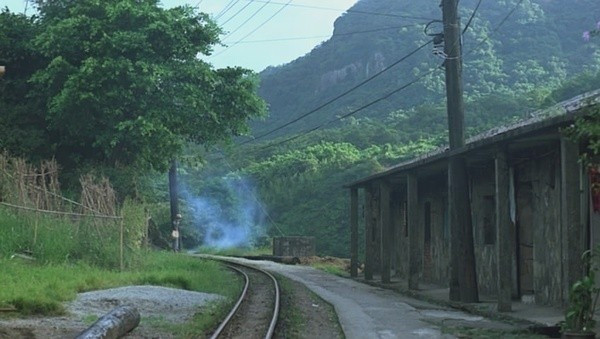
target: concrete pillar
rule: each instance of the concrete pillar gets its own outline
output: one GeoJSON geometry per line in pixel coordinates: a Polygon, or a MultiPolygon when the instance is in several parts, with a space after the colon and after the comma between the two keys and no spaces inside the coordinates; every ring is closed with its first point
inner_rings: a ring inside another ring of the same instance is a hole
{"type": "Polygon", "coordinates": [[[365,255],[364,272],[366,280],[373,280],[373,265],[374,259],[372,243],[373,223],[373,191],[371,186],[365,186],[365,214],[364,212],[365,219],[365,255]]]}
{"type": "Polygon", "coordinates": [[[391,263],[391,241],[393,230],[390,213],[390,184],[382,180],[380,183],[380,217],[379,219],[381,235],[381,277],[383,283],[390,283],[391,263]]]}
{"type": "Polygon", "coordinates": [[[496,231],[497,271],[498,295],[498,300],[497,307],[500,312],[511,312],[512,260],[511,228],[509,190],[509,169],[506,151],[502,150],[497,152],[495,159],[495,197],[496,231]]]}
{"type": "Polygon", "coordinates": [[[351,237],[350,241],[351,263],[351,277],[357,277],[358,273],[358,188],[350,188],[350,219],[351,237]]]}
{"type": "Polygon", "coordinates": [[[418,289],[419,271],[419,250],[420,250],[418,233],[419,227],[418,194],[418,180],[415,173],[409,173],[407,176],[407,207],[409,235],[409,277],[408,281],[409,289],[418,289]]]}
{"type": "Polygon", "coordinates": [[[584,242],[585,236],[584,228],[581,219],[580,177],[579,152],[579,145],[568,139],[563,137],[560,141],[561,151],[561,215],[563,268],[563,301],[568,302],[568,292],[571,286],[578,280],[582,278],[584,271],[584,266],[581,258],[582,254],[586,247],[584,242]]]}

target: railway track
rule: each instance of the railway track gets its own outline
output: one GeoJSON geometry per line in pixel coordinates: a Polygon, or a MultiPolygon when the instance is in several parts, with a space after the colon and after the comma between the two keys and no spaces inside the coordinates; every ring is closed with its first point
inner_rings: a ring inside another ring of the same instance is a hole
{"type": "Polygon", "coordinates": [[[211,337],[211,339],[222,338],[241,338],[256,339],[263,338],[268,339],[272,338],[278,319],[280,303],[280,291],[278,283],[274,276],[268,272],[251,266],[224,260],[219,260],[244,278],[244,287],[240,296],[230,312],[211,337]]]}

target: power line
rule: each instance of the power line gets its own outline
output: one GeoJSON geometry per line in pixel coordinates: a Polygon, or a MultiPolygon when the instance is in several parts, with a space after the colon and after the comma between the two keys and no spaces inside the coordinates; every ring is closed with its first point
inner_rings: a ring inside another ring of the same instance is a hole
{"type": "Polygon", "coordinates": [[[432,41],[430,40],[409,53],[400,59],[396,61],[381,71],[366,79],[348,90],[324,103],[308,112],[303,114],[296,118],[268,132],[262,134],[253,139],[248,140],[239,144],[240,146],[257,140],[263,138],[292,124],[318,111],[332,103],[347,95],[360,87],[373,80],[394,67],[404,61],[424,48],[429,45],[432,41]]]}
{"type": "Polygon", "coordinates": [[[303,40],[327,38],[332,37],[345,36],[357,34],[361,34],[377,32],[396,29],[400,29],[405,28],[418,26],[417,24],[408,25],[391,27],[385,27],[369,30],[349,32],[333,34],[334,35],[310,36],[299,37],[277,38],[269,39],[242,41],[244,40],[239,40],[232,43],[244,44],[249,43],[254,43],[277,42],[284,41],[303,40]]]}
{"type": "Polygon", "coordinates": [[[199,8],[199,7],[204,0],[200,0],[196,3],[196,5],[192,7],[194,8],[199,8]]]}
{"type": "MultiPolygon", "coordinates": [[[[291,7],[307,8],[311,9],[326,10],[331,11],[344,12],[358,14],[372,15],[392,17],[409,19],[422,20],[429,21],[434,19],[429,18],[416,16],[396,14],[390,13],[383,13],[366,11],[358,10],[346,9],[348,10],[337,8],[327,7],[315,6],[303,4],[290,4],[291,7]]],[[[285,3],[273,1],[265,0],[244,0],[247,1],[262,3],[269,3],[275,5],[284,5],[285,3]]]]}
{"type": "MultiPolygon", "coordinates": [[[[229,36],[230,36],[236,32],[251,20],[260,12],[271,2],[269,1],[264,4],[256,11],[251,15],[242,23],[232,31],[228,33],[226,37],[229,36]]],[[[215,56],[217,55],[213,55],[213,57],[215,56]]]]}
{"type": "Polygon", "coordinates": [[[235,7],[241,0],[236,0],[231,6],[220,15],[216,18],[215,19],[217,20],[224,16],[227,12],[235,7]]]}
{"type": "MultiPolygon", "coordinates": [[[[286,8],[292,1],[293,0],[289,0],[289,1],[273,14],[254,29],[245,35],[239,40],[242,41],[246,38],[254,33],[265,25],[286,8]]],[[[222,50],[218,53],[213,56],[217,56],[222,54],[230,48],[234,47],[236,45],[240,43],[236,42],[222,50]]]]}
{"type": "Polygon", "coordinates": [[[221,11],[217,14],[215,16],[215,20],[219,18],[223,15],[234,5],[238,2],[240,1],[238,0],[230,0],[230,2],[225,5],[221,11]]]}
{"type": "Polygon", "coordinates": [[[462,34],[464,35],[466,31],[467,31],[479,8],[482,2],[482,0],[479,0],[479,1],[476,6],[468,21],[463,30],[462,34]]]}
{"type": "Polygon", "coordinates": [[[412,81],[390,92],[385,95],[366,104],[348,113],[323,123],[317,126],[299,133],[289,138],[283,140],[276,143],[266,145],[258,149],[261,150],[266,149],[286,143],[313,132],[326,126],[354,115],[359,112],[386,99],[417,83],[424,78],[437,70],[437,68],[434,68],[416,78],[412,81]]]}
{"type": "Polygon", "coordinates": [[[253,3],[251,2],[249,2],[245,5],[235,13],[228,19],[225,22],[221,23],[221,26],[224,26],[226,24],[238,15],[243,11],[249,6],[253,3]]]}
{"type": "Polygon", "coordinates": [[[473,48],[469,50],[470,51],[465,54],[465,56],[470,54],[480,48],[483,44],[489,40],[491,35],[493,35],[499,31],[499,30],[504,24],[514,13],[523,2],[525,0],[520,0],[512,9],[490,33],[489,35],[482,40],[473,48]]]}

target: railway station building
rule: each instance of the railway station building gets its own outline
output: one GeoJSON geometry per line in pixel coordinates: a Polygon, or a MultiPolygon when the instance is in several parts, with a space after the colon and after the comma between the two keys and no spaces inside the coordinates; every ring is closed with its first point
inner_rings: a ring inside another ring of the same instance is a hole
{"type": "Polygon", "coordinates": [[[451,151],[446,147],[348,184],[350,193],[351,275],[358,276],[358,241],[365,242],[364,276],[367,280],[380,277],[385,283],[395,276],[408,280],[410,288],[417,289],[420,282],[448,287],[451,273],[451,227],[448,215],[448,160],[450,156],[463,156],[468,166],[470,200],[472,217],[477,278],[479,294],[490,296],[511,296],[498,298],[499,307],[516,299],[526,299],[537,304],[562,307],[567,303],[569,287],[582,277],[585,269],[581,257],[583,252],[600,243],[600,172],[579,160],[585,147],[566,137],[563,130],[592,109],[600,106],[600,90],[571,99],[548,110],[538,112],[525,121],[491,130],[469,139],[464,147],[451,151]],[[499,281],[511,281],[509,290],[499,294],[499,281]],[[364,229],[364,238],[359,239],[359,227],[364,229]]]}

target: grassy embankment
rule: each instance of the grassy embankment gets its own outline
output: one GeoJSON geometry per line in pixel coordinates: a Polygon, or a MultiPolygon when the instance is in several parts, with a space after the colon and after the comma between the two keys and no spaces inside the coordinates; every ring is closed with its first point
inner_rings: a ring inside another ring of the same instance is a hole
{"type": "MultiPolygon", "coordinates": [[[[218,294],[231,298],[239,293],[240,283],[230,283],[233,274],[214,262],[166,252],[154,252],[135,247],[126,231],[125,242],[128,246],[125,255],[125,270],[119,270],[119,233],[110,231],[115,229],[115,225],[97,225],[87,222],[74,223],[68,219],[42,217],[15,213],[11,210],[0,209],[0,308],[7,309],[14,308],[15,312],[3,312],[5,316],[22,315],[59,315],[65,312],[63,302],[73,300],[78,292],[128,285],[157,285],[218,294]],[[36,260],[12,257],[16,253],[26,253],[36,260]]],[[[185,336],[189,329],[200,332],[213,325],[227,309],[227,302],[220,305],[211,305],[211,310],[198,312],[192,324],[170,328],[177,333],[185,336]]],[[[125,214],[125,222],[130,222],[125,214]]]]}

